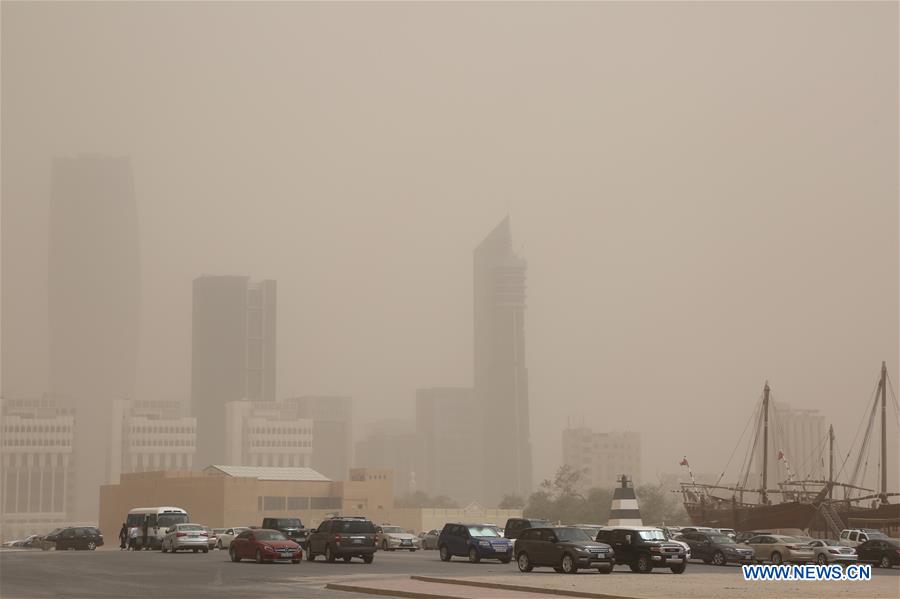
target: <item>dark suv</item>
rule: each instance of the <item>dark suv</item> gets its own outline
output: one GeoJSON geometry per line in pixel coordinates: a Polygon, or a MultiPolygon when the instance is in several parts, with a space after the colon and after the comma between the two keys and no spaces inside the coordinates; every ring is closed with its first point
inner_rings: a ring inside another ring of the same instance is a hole
{"type": "Polygon", "coordinates": [[[678,539],[687,542],[691,550],[692,557],[702,559],[704,563],[712,563],[718,566],[724,566],[728,563],[750,563],[754,557],[754,550],[743,544],[739,545],[730,537],[724,534],[709,532],[688,532],[682,534],[678,539]]]}
{"type": "Polygon", "coordinates": [[[376,540],[376,527],[371,521],[364,517],[335,517],[322,522],[316,530],[310,533],[307,539],[307,561],[313,561],[317,555],[324,555],[327,562],[334,562],[337,557],[341,557],[345,562],[350,562],[353,557],[358,557],[368,564],[372,563],[377,549],[376,540]]]}
{"type": "Polygon", "coordinates": [[[44,540],[53,542],[56,550],[94,550],[98,547],[104,544],[103,537],[101,531],[95,527],[68,527],[50,534],[44,540]]]}
{"type": "Polygon", "coordinates": [[[465,556],[473,563],[478,563],[482,559],[497,559],[504,563],[509,563],[512,558],[512,544],[509,540],[499,536],[496,527],[484,524],[447,523],[443,528],[438,539],[438,545],[441,561],[450,561],[453,556],[465,556]]]}
{"type": "Polygon", "coordinates": [[[581,567],[587,568],[596,567],[601,573],[608,574],[612,571],[614,564],[614,553],[609,545],[594,541],[584,530],[574,527],[554,527],[550,528],[534,528],[521,531],[516,541],[515,556],[520,572],[530,572],[534,567],[547,566],[560,573],[573,574],[581,567]]]}
{"type": "Polygon", "coordinates": [[[297,543],[302,547],[305,547],[310,531],[304,527],[299,518],[283,518],[267,517],[263,519],[261,529],[277,530],[283,533],[289,539],[297,543]]]}
{"type": "Polygon", "coordinates": [[[684,572],[686,567],[686,554],[683,546],[667,540],[662,530],[653,527],[637,526],[630,527],[624,526],[604,529],[599,531],[596,540],[610,545],[615,553],[615,563],[628,565],[633,572],[648,573],[655,568],[669,567],[673,573],[680,574],[684,572]]]}
{"type": "Polygon", "coordinates": [[[554,526],[549,521],[541,519],[515,518],[511,518],[507,520],[504,530],[504,537],[508,539],[516,539],[523,530],[531,528],[548,527],[554,526]]]}

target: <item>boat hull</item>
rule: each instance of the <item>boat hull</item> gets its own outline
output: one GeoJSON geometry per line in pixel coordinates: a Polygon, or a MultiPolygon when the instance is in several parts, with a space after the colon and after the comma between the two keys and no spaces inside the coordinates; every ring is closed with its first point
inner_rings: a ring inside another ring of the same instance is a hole
{"type": "Polygon", "coordinates": [[[685,508],[694,525],[718,528],[730,528],[740,531],[747,531],[771,529],[787,529],[792,528],[807,529],[816,513],[815,507],[808,503],[790,502],[767,505],[733,505],[727,502],[718,503],[702,502],[685,504],[685,508]]]}

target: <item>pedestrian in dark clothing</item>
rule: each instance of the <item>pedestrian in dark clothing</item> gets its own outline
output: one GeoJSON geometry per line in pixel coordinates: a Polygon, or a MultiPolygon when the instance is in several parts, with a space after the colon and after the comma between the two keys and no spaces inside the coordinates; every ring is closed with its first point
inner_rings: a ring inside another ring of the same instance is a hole
{"type": "Polygon", "coordinates": [[[149,529],[149,519],[145,519],[143,525],[143,529],[142,544],[140,548],[149,550],[150,548],[148,535],[149,529]]]}
{"type": "Polygon", "coordinates": [[[120,549],[126,549],[128,537],[128,531],[127,524],[123,522],[122,526],[119,532],[120,549]]]}

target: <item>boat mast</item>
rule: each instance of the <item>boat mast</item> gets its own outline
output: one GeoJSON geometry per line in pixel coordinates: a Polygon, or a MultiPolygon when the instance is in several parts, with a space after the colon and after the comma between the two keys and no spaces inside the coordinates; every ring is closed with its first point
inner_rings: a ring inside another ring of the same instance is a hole
{"type": "Polygon", "coordinates": [[[881,484],[880,500],[882,504],[888,503],[887,498],[887,466],[886,461],[887,457],[886,418],[886,377],[887,373],[886,366],[886,362],[883,361],[882,365],[880,382],[881,402],[881,484]]]}
{"type": "Polygon", "coordinates": [[[829,460],[828,491],[829,500],[833,498],[833,485],[834,481],[833,477],[834,455],[833,453],[834,449],[834,436],[833,425],[829,425],[829,460]]]}
{"type": "Polygon", "coordinates": [[[763,438],[763,461],[762,480],[761,503],[764,505],[768,503],[767,498],[767,478],[768,446],[768,431],[769,409],[769,395],[770,389],[767,380],[764,387],[763,410],[764,415],[763,438]]]}

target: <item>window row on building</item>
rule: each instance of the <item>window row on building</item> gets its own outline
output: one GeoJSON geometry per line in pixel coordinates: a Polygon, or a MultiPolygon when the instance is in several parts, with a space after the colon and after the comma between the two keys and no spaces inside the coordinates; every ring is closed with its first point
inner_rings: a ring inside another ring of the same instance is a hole
{"type": "Polygon", "coordinates": [[[7,434],[14,433],[72,433],[72,425],[8,425],[2,427],[3,433],[7,434]]]}
{"type": "Polygon", "coordinates": [[[71,447],[71,439],[67,438],[61,439],[37,439],[31,438],[27,439],[5,438],[3,441],[3,446],[14,447],[71,447]]]}
{"type": "Polygon", "coordinates": [[[255,427],[250,427],[247,431],[251,434],[262,434],[267,435],[271,434],[288,435],[312,435],[312,428],[300,427],[265,427],[257,426],[255,427]]]}
{"type": "Polygon", "coordinates": [[[196,430],[195,427],[189,426],[138,426],[132,426],[130,432],[134,434],[195,434],[196,430]]]}
{"type": "Polygon", "coordinates": [[[251,440],[249,444],[252,447],[268,448],[269,447],[311,447],[312,445],[311,441],[299,440],[292,440],[272,440],[268,441],[264,440],[251,440]]]}
{"type": "Polygon", "coordinates": [[[341,509],[342,505],[342,501],[340,497],[296,497],[274,496],[258,496],[258,511],[314,510],[319,509],[341,509]]]}

